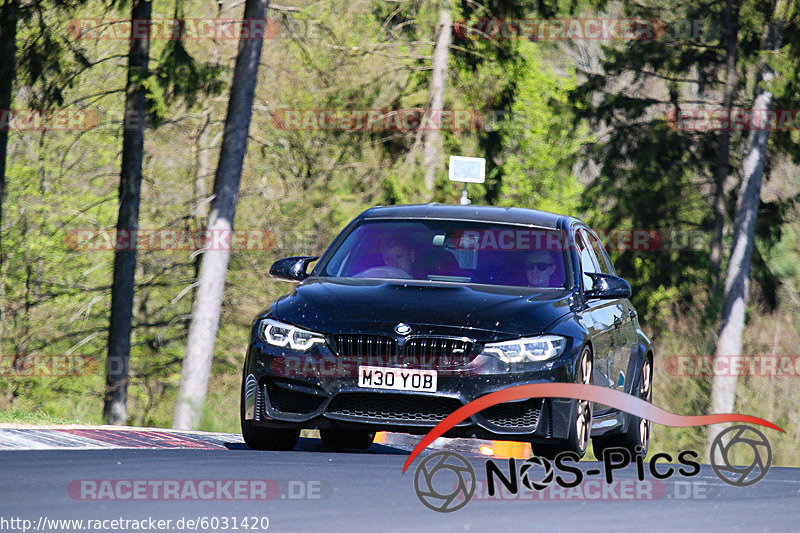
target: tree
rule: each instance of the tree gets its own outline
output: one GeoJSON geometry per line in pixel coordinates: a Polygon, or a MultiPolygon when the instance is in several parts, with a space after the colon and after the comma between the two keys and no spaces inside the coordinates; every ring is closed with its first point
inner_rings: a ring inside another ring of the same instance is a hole
{"type": "MultiPolygon", "coordinates": [[[[644,320],[655,326],[675,312],[699,313],[707,330],[714,331],[719,314],[718,291],[713,287],[725,265],[721,251],[724,225],[734,216],[728,214],[735,209],[735,193],[725,197],[730,155],[744,151],[744,136],[737,132],[677,127],[665,119],[665,115],[700,109],[740,108],[744,88],[753,85],[769,1],[741,3],[736,0],[705,0],[692,3],[676,2],[672,9],[664,10],[661,4],[622,2],[623,16],[659,19],[665,23],[665,34],[648,40],[633,40],[621,45],[603,46],[600,70],[583,72],[585,79],[575,92],[576,110],[598,134],[598,142],[587,144],[586,156],[599,167],[595,175],[589,175],[583,205],[594,225],[611,229],[658,229],[666,245],[655,254],[643,251],[621,252],[615,259],[616,269],[639,289],[634,294],[634,304],[644,320]],[[711,249],[692,246],[691,241],[673,238],[682,236],[710,235],[711,249]],[[718,31],[715,20],[725,20],[724,31],[718,31]]],[[[759,227],[756,234],[764,236],[767,248],[776,243],[776,236],[759,227]]],[[[774,288],[759,278],[759,287],[765,294],[774,293],[774,288]]],[[[794,143],[788,143],[779,150],[787,155],[796,150],[794,143]]],[[[710,333],[707,340],[711,351],[715,339],[710,333]]],[[[764,271],[756,260],[756,271],[764,271]]]]}
{"type": "MultiPolygon", "coordinates": [[[[220,94],[222,86],[217,78],[221,70],[215,60],[211,63],[197,62],[185,49],[183,37],[169,40],[158,58],[154,69],[150,70],[150,23],[152,12],[151,2],[135,1],[132,8],[131,37],[123,130],[123,143],[119,198],[118,232],[138,230],[144,148],[144,130],[147,120],[155,128],[164,120],[166,111],[174,100],[180,99],[188,108],[194,104],[198,94],[220,94]]],[[[136,245],[130,249],[115,250],[108,352],[106,367],[107,384],[104,405],[104,419],[110,424],[124,424],[126,420],[127,387],[129,378],[131,335],[133,324],[133,300],[136,289],[135,274],[137,267],[136,245]]],[[[173,12],[173,20],[183,20],[178,2],[173,12]]]]}
{"type": "Polygon", "coordinates": [[[520,45],[520,58],[525,62],[524,74],[517,83],[517,96],[510,110],[510,115],[500,123],[499,131],[502,135],[504,156],[500,169],[503,174],[500,205],[527,207],[555,212],[574,213],[578,206],[582,189],[573,172],[573,163],[582,146],[589,139],[583,127],[576,128],[573,124],[573,112],[569,98],[577,83],[573,72],[558,76],[542,62],[543,50],[535,43],[525,42],[520,45]]]}
{"type": "MultiPolygon", "coordinates": [[[[78,69],[87,68],[81,47],[65,44],[63,36],[52,30],[42,13],[46,10],[55,9],[60,17],[73,11],[87,0],[38,0],[22,3],[18,0],[2,0],[0,7],[0,57],[4,58],[0,64],[0,113],[7,114],[7,120],[11,119],[11,107],[14,100],[14,85],[26,85],[19,80],[27,78],[28,99],[42,110],[63,103],[63,91],[74,72],[65,73],[68,62],[64,52],[68,50],[80,65],[78,69]],[[39,24],[32,36],[25,31],[34,16],[39,24]],[[29,90],[38,84],[37,90],[29,90]],[[18,40],[23,40],[22,44],[18,46],[18,40]]],[[[3,123],[0,127],[0,268],[4,264],[5,256],[2,244],[2,230],[7,209],[5,204],[7,192],[7,162],[9,130],[3,123]]],[[[2,338],[5,319],[4,309],[0,307],[0,338],[2,338]]],[[[4,287],[0,284],[0,302],[4,301],[4,287]]]]}
{"type": "MultiPolygon", "coordinates": [[[[520,40],[481,34],[486,18],[497,20],[526,18],[531,16],[554,17],[557,12],[545,2],[537,2],[534,11],[528,2],[501,0],[485,0],[481,2],[461,2],[459,18],[467,28],[475,28],[478,32],[461,32],[465,38],[457,38],[457,46],[453,46],[454,90],[465,93],[466,109],[476,109],[488,116],[494,114],[502,116],[509,112],[517,100],[519,82],[524,76],[524,62],[520,59],[519,46],[520,40]]],[[[505,139],[501,128],[489,127],[478,133],[476,152],[486,159],[486,183],[482,186],[475,186],[472,190],[484,188],[484,201],[490,204],[498,203],[502,195],[505,139]]]]}
{"type": "Polygon", "coordinates": [[[425,137],[423,149],[423,161],[426,168],[425,173],[425,184],[429,198],[433,200],[435,173],[437,168],[441,168],[443,161],[442,135],[440,129],[441,122],[440,117],[443,106],[448,67],[449,49],[452,37],[452,20],[449,7],[446,1],[440,6],[438,25],[437,25],[431,77],[430,82],[430,107],[431,117],[437,117],[432,123],[428,124],[424,133],[425,137]]]}
{"type": "MultiPolygon", "coordinates": [[[[16,64],[16,35],[19,6],[19,0],[4,0],[0,10],[0,56],[4,58],[0,65],[0,113],[10,109],[12,100],[12,93],[16,64]]],[[[8,128],[0,128],[0,230],[2,229],[3,215],[3,209],[6,193],[6,162],[8,139],[8,128]]],[[[2,243],[0,239],[0,266],[2,263],[2,243]]]]}
{"type": "MultiPolygon", "coordinates": [[[[770,86],[776,74],[763,54],[758,69],[753,99],[751,125],[742,166],[743,177],[736,212],[733,241],[728,270],[726,278],[722,322],[716,348],[716,357],[725,357],[730,368],[735,368],[742,353],[742,343],[748,294],[751,265],[755,243],[756,224],[760,202],[761,185],[767,158],[769,134],[769,124],[758,127],[757,122],[762,122],[772,107],[774,95],[770,86]]],[[[731,413],[735,403],[737,379],[735,375],[715,375],[713,379],[711,405],[711,413],[731,413]]],[[[766,27],[763,48],[764,52],[776,52],[781,48],[783,18],[770,16],[766,27]]],[[[712,425],[709,430],[708,450],[722,429],[719,425],[712,425]]],[[[783,6],[776,6],[777,2],[773,0],[771,7],[773,13],[788,7],[782,0],[783,6]]]]}
{"type": "MultiPolygon", "coordinates": [[[[0,64],[0,113],[11,108],[16,55],[16,31],[19,6],[18,0],[7,0],[0,8],[0,54],[4,59],[0,64]]],[[[0,128],[0,267],[3,263],[2,233],[3,221],[3,211],[6,195],[6,163],[8,140],[8,128],[0,128]]],[[[5,319],[5,310],[0,307],[0,338],[2,338],[5,319]]],[[[0,303],[5,301],[4,287],[0,283],[0,303]]]]}
{"type": "MultiPolygon", "coordinates": [[[[232,231],[239,191],[239,185],[247,144],[263,38],[259,38],[256,28],[263,32],[269,0],[245,0],[244,25],[240,38],[233,76],[220,155],[214,182],[214,198],[211,202],[208,229],[211,233],[232,231]]],[[[183,363],[178,400],[176,405],[173,426],[180,429],[193,429],[199,426],[208,386],[230,252],[230,250],[205,250],[201,265],[196,298],[194,302],[185,357],[183,363]]]]}
{"type": "MultiPolygon", "coordinates": [[[[710,269],[712,273],[711,288],[712,301],[716,300],[720,278],[720,274],[722,259],[723,233],[725,222],[725,186],[729,171],[730,157],[730,130],[726,128],[719,133],[716,167],[714,173],[714,185],[715,189],[712,207],[714,215],[710,255],[710,269]]],[[[724,11],[725,39],[726,54],[725,59],[725,82],[722,106],[724,113],[730,116],[733,108],[737,79],[738,39],[738,26],[740,6],[739,0],[727,0],[724,11]]]]}
{"type": "MultiPolygon", "coordinates": [[[[144,132],[146,112],[146,90],[143,83],[148,75],[150,40],[149,31],[152,9],[151,0],[133,0],[131,15],[131,40],[129,48],[121,167],[119,193],[119,211],[116,228],[118,233],[138,231],[144,149],[144,132]]],[[[106,387],[104,401],[104,419],[108,424],[125,425],[127,417],[126,407],[130,352],[135,275],[137,259],[136,248],[114,250],[113,283],[111,293],[111,308],[106,365],[106,387]]]]}

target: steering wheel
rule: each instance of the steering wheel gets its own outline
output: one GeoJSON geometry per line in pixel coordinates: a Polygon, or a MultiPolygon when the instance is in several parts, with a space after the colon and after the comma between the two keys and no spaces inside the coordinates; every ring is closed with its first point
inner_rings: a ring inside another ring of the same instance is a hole
{"type": "Polygon", "coordinates": [[[412,277],[409,273],[399,268],[391,266],[379,266],[370,268],[358,273],[353,277],[360,278],[378,278],[401,279],[411,279],[412,277]]]}

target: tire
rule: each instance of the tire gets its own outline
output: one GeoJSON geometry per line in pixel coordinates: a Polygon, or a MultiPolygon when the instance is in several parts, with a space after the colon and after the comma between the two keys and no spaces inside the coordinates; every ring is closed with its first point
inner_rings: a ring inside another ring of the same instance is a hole
{"type": "MultiPolygon", "coordinates": [[[[559,454],[567,451],[575,453],[581,458],[585,455],[591,437],[592,403],[587,401],[575,400],[575,413],[566,439],[550,439],[543,443],[531,443],[534,455],[550,459],[554,459],[559,454]]],[[[590,348],[587,346],[583,349],[578,369],[577,383],[592,384],[592,379],[593,360],[590,348]]]]}
{"type": "MultiPolygon", "coordinates": [[[[612,448],[624,448],[630,452],[632,458],[638,455],[645,457],[648,451],[651,428],[651,421],[630,415],[627,432],[623,433],[605,436],[600,436],[593,438],[593,448],[595,456],[598,460],[602,460],[604,450],[612,448]]],[[[653,369],[652,362],[649,357],[645,356],[640,375],[638,391],[638,397],[652,403],[652,391],[653,369]]]]}
{"type": "Polygon", "coordinates": [[[284,428],[272,428],[256,426],[250,421],[245,419],[244,408],[244,374],[243,376],[242,389],[240,401],[240,416],[242,435],[246,445],[255,450],[288,451],[293,449],[298,442],[300,431],[299,429],[284,428]]]}
{"type": "Polygon", "coordinates": [[[242,420],[242,432],[243,438],[247,446],[255,450],[286,451],[292,450],[298,442],[300,431],[299,429],[270,428],[254,426],[250,421],[242,420]]]}
{"type": "Polygon", "coordinates": [[[325,430],[321,430],[320,433],[321,438],[326,447],[334,449],[341,449],[346,448],[362,450],[369,448],[373,442],[375,434],[367,432],[359,431],[325,430]]]}

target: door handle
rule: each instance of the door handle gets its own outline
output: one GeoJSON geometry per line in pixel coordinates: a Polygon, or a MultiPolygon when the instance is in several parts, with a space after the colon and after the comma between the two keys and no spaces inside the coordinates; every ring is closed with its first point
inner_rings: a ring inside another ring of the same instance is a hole
{"type": "Polygon", "coordinates": [[[614,318],[614,328],[617,329],[621,326],[622,322],[622,320],[621,316],[618,316],[614,318]]]}

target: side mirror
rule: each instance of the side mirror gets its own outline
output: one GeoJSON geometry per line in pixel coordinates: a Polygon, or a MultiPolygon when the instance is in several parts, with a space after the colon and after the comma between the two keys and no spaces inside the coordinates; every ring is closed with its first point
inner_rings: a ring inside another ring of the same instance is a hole
{"type": "Polygon", "coordinates": [[[610,299],[629,298],[632,293],[629,283],[621,277],[610,274],[594,273],[586,273],[594,282],[594,288],[585,292],[586,299],[610,299]]]}
{"type": "Polygon", "coordinates": [[[301,281],[307,278],[309,275],[306,271],[308,264],[318,259],[316,256],[295,256],[277,260],[271,267],[269,272],[272,277],[288,281],[301,281]]]}

